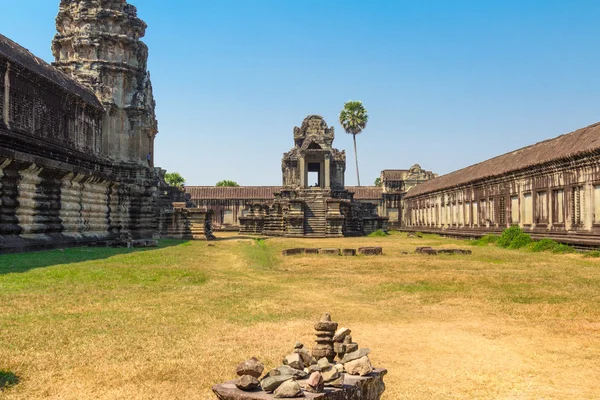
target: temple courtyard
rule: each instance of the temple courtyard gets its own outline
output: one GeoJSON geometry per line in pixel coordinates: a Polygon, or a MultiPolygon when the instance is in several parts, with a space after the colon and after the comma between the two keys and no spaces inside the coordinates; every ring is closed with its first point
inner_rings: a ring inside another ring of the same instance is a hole
{"type": "Polygon", "coordinates": [[[59,399],[214,399],[210,386],[235,377],[235,365],[254,355],[269,368],[277,366],[298,340],[312,348],[314,323],[324,311],[352,332],[353,338],[363,347],[370,347],[373,365],[389,369],[383,399],[482,399],[597,398],[600,388],[600,261],[580,254],[557,254],[474,246],[467,242],[429,235],[419,238],[396,232],[389,236],[334,239],[245,238],[234,234],[219,233],[215,242],[161,240],[159,248],[136,249],[77,248],[37,253],[0,256],[0,399],[59,399]],[[384,255],[347,257],[322,255],[281,256],[281,250],[296,247],[352,247],[383,246],[384,255]],[[474,254],[414,254],[416,246],[470,249],[474,254]]]}

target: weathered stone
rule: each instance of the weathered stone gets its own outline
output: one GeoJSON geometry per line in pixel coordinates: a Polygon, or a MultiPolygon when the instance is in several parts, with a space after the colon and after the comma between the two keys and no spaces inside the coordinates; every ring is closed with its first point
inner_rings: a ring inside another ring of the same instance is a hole
{"type": "Polygon", "coordinates": [[[306,249],[300,248],[295,248],[291,249],[286,249],[282,250],[282,255],[285,256],[297,255],[304,254],[304,250],[306,249]]]}
{"type": "Polygon", "coordinates": [[[317,254],[319,253],[319,249],[317,248],[305,248],[304,251],[305,254],[317,254]]]}
{"type": "Polygon", "coordinates": [[[266,376],[271,377],[269,376],[289,375],[295,377],[293,378],[300,379],[304,378],[309,374],[304,371],[305,370],[300,370],[293,368],[288,365],[282,365],[270,371],[269,372],[266,376]]]}
{"type": "Polygon", "coordinates": [[[350,344],[345,344],[345,353],[351,353],[355,352],[359,349],[359,345],[356,343],[348,343],[350,344]]]}
{"type": "Polygon", "coordinates": [[[458,249],[438,249],[437,252],[437,254],[464,254],[468,255],[472,254],[472,251],[470,250],[458,249]]]}
{"type": "Polygon", "coordinates": [[[356,256],[357,252],[357,250],[355,249],[342,249],[342,255],[345,256],[356,256]]]}
{"type": "Polygon", "coordinates": [[[350,329],[346,328],[339,328],[335,333],[333,340],[335,342],[343,342],[344,338],[349,335],[350,335],[351,331],[350,329]]]}
{"type": "Polygon", "coordinates": [[[370,354],[370,349],[366,348],[362,348],[354,352],[348,353],[346,353],[344,357],[341,361],[342,364],[346,364],[348,362],[361,358],[370,354]]]}
{"type": "Polygon", "coordinates": [[[296,353],[294,353],[285,357],[284,361],[284,364],[298,370],[303,370],[304,368],[304,364],[300,354],[296,353]]]}
{"type": "Polygon", "coordinates": [[[264,364],[254,357],[239,364],[236,369],[236,372],[238,376],[250,375],[258,379],[264,370],[264,364]]]}
{"type": "Polygon", "coordinates": [[[436,253],[438,252],[431,247],[427,246],[423,246],[421,247],[417,247],[415,251],[415,253],[422,254],[438,254],[436,253]]]}
{"type": "Polygon", "coordinates": [[[348,374],[364,376],[369,374],[374,370],[367,355],[358,359],[347,362],[344,365],[345,370],[348,374]]]}
{"type": "Polygon", "coordinates": [[[344,343],[347,344],[353,343],[352,342],[352,336],[350,335],[348,335],[344,337],[344,343]]]}
{"type": "Polygon", "coordinates": [[[365,255],[382,255],[382,247],[362,247],[358,249],[358,254],[365,255]]]}
{"type": "Polygon", "coordinates": [[[325,383],[326,386],[334,387],[336,388],[340,388],[344,386],[345,375],[341,373],[340,373],[338,377],[325,383]]]}
{"type": "Polygon", "coordinates": [[[314,393],[321,393],[323,392],[325,383],[321,373],[319,372],[313,372],[310,376],[306,382],[307,385],[304,390],[314,393]]]}
{"type": "Polygon", "coordinates": [[[343,364],[339,363],[338,363],[334,365],[334,369],[335,368],[341,373],[343,373],[345,370],[345,368],[343,364]]]}
{"type": "Polygon", "coordinates": [[[303,346],[299,348],[295,348],[294,352],[299,354],[301,358],[304,365],[304,366],[308,366],[314,364],[316,364],[317,360],[312,356],[310,351],[304,347],[303,346]]]}
{"type": "Polygon", "coordinates": [[[328,359],[324,357],[322,358],[320,358],[317,363],[318,367],[322,369],[321,370],[329,368],[331,365],[328,359]]]}
{"type": "Polygon", "coordinates": [[[329,331],[334,332],[337,328],[338,324],[334,322],[328,321],[320,321],[315,324],[315,330],[322,331],[329,331]]]}
{"type": "Polygon", "coordinates": [[[319,250],[319,254],[328,255],[335,255],[339,256],[340,254],[340,249],[332,248],[322,248],[320,249],[319,250]]]}
{"type": "Polygon", "coordinates": [[[249,375],[242,375],[237,379],[236,383],[236,387],[244,391],[250,391],[258,389],[260,387],[260,383],[256,377],[249,375]]]}
{"type": "Polygon", "coordinates": [[[283,382],[294,379],[293,375],[277,375],[275,376],[268,376],[264,378],[259,382],[263,390],[267,392],[272,392],[278,388],[283,382]]]}
{"type": "Polygon", "coordinates": [[[300,386],[297,382],[293,380],[289,380],[282,383],[274,392],[274,398],[289,398],[304,397],[300,386]]]}
{"type": "Polygon", "coordinates": [[[346,346],[344,343],[334,342],[333,345],[334,352],[338,354],[338,355],[341,353],[345,353],[346,351],[346,346]]]}
{"type": "Polygon", "coordinates": [[[315,334],[318,340],[319,339],[333,340],[333,337],[335,333],[335,331],[317,331],[315,334]]]}
{"type": "Polygon", "coordinates": [[[323,378],[323,379],[326,383],[335,380],[340,376],[340,372],[335,367],[331,366],[325,369],[322,369],[321,374],[323,378]]]}

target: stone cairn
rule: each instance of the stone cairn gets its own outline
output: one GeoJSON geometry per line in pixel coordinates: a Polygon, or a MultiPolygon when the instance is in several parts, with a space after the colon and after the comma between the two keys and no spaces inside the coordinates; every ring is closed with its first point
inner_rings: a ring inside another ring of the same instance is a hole
{"type": "Polygon", "coordinates": [[[304,397],[304,392],[317,393],[323,393],[326,387],[342,388],[344,384],[344,374],[365,376],[373,372],[373,368],[368,357],[370,350],[365,348],[359,349],[358,344],[352,341],[351,330],[347,328],[337,329],[338,324],[332,321],[330,314],[326,313],[315,326],[317,344],[310,352],[302,343],[296,342],[293,351],[283,359],[282,365],[269,371],[260,381],[258,380],[264,369],[264,365],[254,357],[238,365],[236,372],[239,377],[235,384],[239,389],[245,391],[254,391],[260,388],[268,393],[272,393],[274,398],[289,398],[304,397]],[[337,356],[338,361],[334,362],[337,356]]]}
{"type": "Polygon", "coordinates": [[[316,336],[316,341],[317,345],[312,349],[312,354],[316,359],[327,358],[329,362],[333,362],[336,355],[333,346],[333,340],[338,324],[332,321],[330,314],[326,313],[321,317],[321,320],[315,324],[316,336]]]}

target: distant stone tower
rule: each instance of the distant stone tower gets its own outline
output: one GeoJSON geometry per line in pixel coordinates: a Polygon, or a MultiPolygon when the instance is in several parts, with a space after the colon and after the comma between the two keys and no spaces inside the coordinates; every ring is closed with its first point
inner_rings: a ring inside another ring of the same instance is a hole
{"type": "Polygon", "coordinates": [[[52,48],[55,59],[54,65],[94,91],[106,109],[103,121],[103,142],[104,156],[116,162],[147,165],[147,155],[154,157],[154,139],[158,131],[150,75],[147,71],[148,47],[140,40],[145,34],[146,24],[138,18],[136,8],[123,0],[61,0],[59,11],[56,21],[57,33],[54,38],[52,48]]]}

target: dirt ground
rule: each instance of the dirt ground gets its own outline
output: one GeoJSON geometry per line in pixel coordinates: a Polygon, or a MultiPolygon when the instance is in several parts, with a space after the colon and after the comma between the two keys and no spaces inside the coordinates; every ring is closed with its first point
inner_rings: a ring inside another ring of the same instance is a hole
{"type": "Polygon", "coordinates": [[[0,371],[15,373],[20,383],[0,391],[0,399],[214,399],[210,386],[233,378],[236,364],[254,355],[270,367],[276,367],[298,340],[312,347],[313,325],[323,312],[330,312],[336,322],[351,329],[354,340],[371,351],[372,364],[387,369],[385,399],[600,399],[600,261],[577,254],[562,255],[472,246],[465,242],[430,236],[410,239],[401,234],[381,238],[248,240],[231,234],[220,234],[217,242],[167,242],[158,249],[139,252],[106,252],[84,249],[0,257],[0,371]],[[296,247],[353,247],[382,245],[383,257],[281,256],[281,249],[296,247]],[[422,255],[413,253],[416,246],[472,249],[473,255],[422,255]]]}

